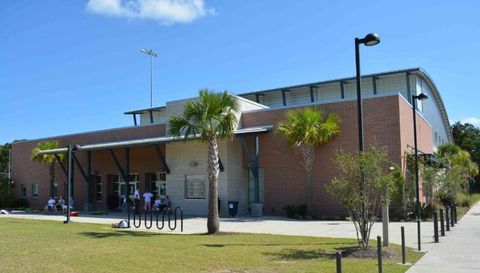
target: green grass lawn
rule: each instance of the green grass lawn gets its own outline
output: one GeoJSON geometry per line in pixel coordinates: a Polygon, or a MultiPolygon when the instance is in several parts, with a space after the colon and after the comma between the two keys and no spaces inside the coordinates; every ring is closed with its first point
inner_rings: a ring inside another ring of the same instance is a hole
{"type": "MultiPolygon", "coordinates": [[[[269,235],[257,234],[225,234],[213,236],[203,235],[173,235],[115,230],[106,225],[73,223],[66,225],[59,222],[26,220],[11,218],[0,218],[0,272],[171,272],[216,272],[220,273],[239,272],[335,272],[335,252],[356,245],[355,240],[311,237],[269,235]]],[[[365,259],[343,258],[343,272],[361,273],[366,272],[377,272],[377,259],[365,259]]],[[[395,264],[400,260],[398,245],[387,248],[397,253],[397,257],[384,260],[384,272],[405,272],[409,267],[395,264]]],[[[408,249],[408,262],[415,262],[423,254],[414,252],[408,249]]]]}

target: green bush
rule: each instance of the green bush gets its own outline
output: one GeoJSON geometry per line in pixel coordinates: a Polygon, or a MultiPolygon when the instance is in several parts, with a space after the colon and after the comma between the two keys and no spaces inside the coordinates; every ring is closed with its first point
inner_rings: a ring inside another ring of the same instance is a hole
{"type": "Polygon", "coordinates": [[[426,220],[430,218],[432,218],[432,216],[435,211],[435,207],[431,204],[427,204],[423,203],[421,207],[420,215],[422,219],[422,220],[426,220]]]}
{"type": "Polygon", "coordinates": [[[284,207],[283,209],[286,210],[287,216],[287,217],[297,219],[306,219],[307,217],[307,206],[306,204],[296,205],[292,204],[294,205],[289,205],[284,207]]]}
{"type": "Polygon", "coordinates": [[[456,202],[458,206],[465,207],[470,207],[472,204],[472,198],[469,196],[463,193],[458,193],[456,197],[456,202]]]}
{"type": "Polygon", "coordinates": [[[11,207],[14,208],[25,208],[29,207],[29,204],[27,200],[25,199],[14,199],[11,203],[11,207]]]}

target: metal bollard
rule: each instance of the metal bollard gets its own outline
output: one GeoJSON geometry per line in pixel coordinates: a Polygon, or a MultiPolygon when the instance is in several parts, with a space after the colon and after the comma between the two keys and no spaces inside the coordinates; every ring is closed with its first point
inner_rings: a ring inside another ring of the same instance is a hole
{"type": "Polygon", "coordinates": [[[445,220],[446,224],[446,231],[450,231],[450,226],[449,213],[449,209],[447,205],[445,208],[445,214],[446,220],[445,218],[446,222],[445,220]]]}
{"type": "Polygon", "coordinates": [[[379,236],[377,236],[377,247],[378,265],[378,273],[382,273],[383,272],[382,265],[382,250],[381,237],[379,236]]]}
{"type": "Polygon", "coordinates": [[[440,223],[441,231],[440,235],[443,236],[445,236],[445,228],[444,217],[444,213],[442,209],[440,209],[440,223]]]}
{"type": "Polygon", "coordinates": [[[338,273],[342,273],[342,256],[341,252],[336,252],[336,272],[338,273]]]}
{"type": "Polygon", "coordinates": [[[434,242],[437,243],[439,242],[438,225],[438,220],[437,213],[435,212],[433,213],[434,229],[434,242]]]}
{"type": "Polygon", "coordinates": [[[450,218],[450,226],[453,227],[455,226],[454,215],[454,209],[452,205],[450,208],[451,217],[450,218]]]}
{"type": "Polygon", "coordinates": [[[453,204],[454,217],[454,221],[456,225],[457,223],[457,209],[456,204],[453,204]]]}
{"type": "Polygon", "coordinates": [[[401,228],[401,244],[402,260],[402,264],[406,264],[406,258],[405,241],[405,233],[403,225],[401,228]]]}

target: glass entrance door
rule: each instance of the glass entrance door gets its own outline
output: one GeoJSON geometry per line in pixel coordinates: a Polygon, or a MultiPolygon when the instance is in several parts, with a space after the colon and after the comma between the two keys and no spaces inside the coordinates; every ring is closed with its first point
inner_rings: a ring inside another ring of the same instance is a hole
{"type": "MultiPolygon", "coordinates": [[[[124,201],[124,198],[126,194],[126,183],[121,175],[119,175],[119,181],[114,183],[114,193],[117,195],[118,199],[118,206],[121,207],[124,201]]],[[[134,197],[135,190],[139,189],[139,174],[130,174],[130,179],[128,193],[129,198],[133,201],[134,197]]]]}

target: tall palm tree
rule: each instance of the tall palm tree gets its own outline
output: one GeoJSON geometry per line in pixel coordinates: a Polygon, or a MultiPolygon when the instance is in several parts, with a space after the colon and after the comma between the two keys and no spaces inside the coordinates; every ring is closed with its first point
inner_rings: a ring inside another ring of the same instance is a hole
{"type": "Polygon", "coordinates": [[[182,117],[171,117],[169,120],[169,134],[176,137],[184,136],[186,140],[191,139],[197,139],[208,144],[208,169],[207,167],[209,185],[208,206],[208,217],[207,226],[209,234],[215,234],[219,232],[218,198],[218,185],[219,163],[218,140],[232,137],[238,121],[236,115],[239,111],[239,104],[236,97],[230,94],[226,91],[222,93],[215,93],[206,89],[202,89],[199,93],[199,99],[185,102],[182,117]]]}
{"type": "MultiPolygon", "coordinates": [[[[56,149],[60,147],[58,141],[45,141],[43,142],[39,142],[36,147],[32,151],[32,157],[31,155],[32,160],[36,161],[42,164],[49,165],[50,189],[50,196],[53,196],[54,192],[54,188],[55,172],[56,159],[55,155],[51,154],[39,154],[40,151],[45,150],[56,149]]],[[[58,157],[62,162],[66,156],[63,154],[59,154],[58,157]]]]}
{"type": "Polygon", "coordinates": [[[340,131],[340,120],[339,116],[333,113],[329,114],[326,116],[319,110],[312,108],[305,108],[300,110],[287,112],[285,120],[279,124],[277,131],[286,137],[289,144],[295,149],[300,152],[303,158],[303,164],[305,168],[307,176],[306,183],[306,191],[307,209],[312,210],[312,170],[315,157],[315,149],[321,145],[327,142],[337,135],[340,131]]]}

